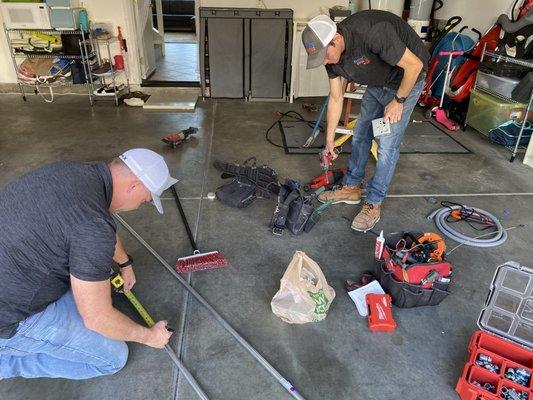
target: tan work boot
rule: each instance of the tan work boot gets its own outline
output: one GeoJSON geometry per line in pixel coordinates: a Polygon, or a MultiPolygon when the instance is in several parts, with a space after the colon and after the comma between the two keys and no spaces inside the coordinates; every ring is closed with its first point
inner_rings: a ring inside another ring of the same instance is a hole
{"type": "Polygon", "coordinates": [[[332,204],[344,203],[349,204],[359,204],[361,200],[362,193],[364,192],[364,188],[362,182],[357,185],[352,186],[350,185],[344,185],[339,187],[339,188],[321,193],[318,197],[318,200],[323,203],[330,201],[332,201],[332,204]]]}
{"type": "Polygon", "coordinates": [[[357,231],[365,232],[373,228],[377,223],[380,219],[380,204],[373,204],[365,202],[363,205],[362,209],[355,217],[351,225],[351,228],[357,231]]]}

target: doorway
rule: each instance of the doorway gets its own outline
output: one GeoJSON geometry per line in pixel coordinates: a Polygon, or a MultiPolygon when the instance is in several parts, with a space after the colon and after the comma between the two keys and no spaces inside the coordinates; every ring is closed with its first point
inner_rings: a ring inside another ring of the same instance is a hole
{"type": "Polygon", "coordinates": [[[198,45],[195,26],[195,0],[161,0],[162,18],[157,19],[157,6],[160,1],[152,0],[152,20],[155,30],[161,33],[159,40],[155,40],[155,70],[143,82],[143,86],[163,86],[200,87],[200,81],[198,55],[198,45]],[[162,27],[158,26],[161,20],[162,27]]]}

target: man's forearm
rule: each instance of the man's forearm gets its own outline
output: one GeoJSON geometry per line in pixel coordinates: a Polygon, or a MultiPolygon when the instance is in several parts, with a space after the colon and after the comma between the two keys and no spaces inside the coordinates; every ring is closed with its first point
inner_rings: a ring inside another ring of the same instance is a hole
{"type": "Polygon", "coordinates": [[[408,97],[412,89],[416,83],[419,75],[422,70],[423,66],[415,66],[413,67],[404,69],[403,77],[399,87],[397,91],[397,97],[408,97]]]}
{"type": "Polygon", "coordinates": [[[338,125],[342,111],[343,105],[343,98],[338,99],[330,97],[328,104],[327,115],[326,143],[330,143],[334,141],[335,137],[335,132],[338,126],[338,125]]]}
{"type": "Polygon", "coordinates": [[[150,331],[149,329],[136,323],[119,311],[112,307],[112,308],[91,320],[85,322],[88,329],[90,329],[108,338],[118,340],[130,341],[145,344],[150,331]]]}

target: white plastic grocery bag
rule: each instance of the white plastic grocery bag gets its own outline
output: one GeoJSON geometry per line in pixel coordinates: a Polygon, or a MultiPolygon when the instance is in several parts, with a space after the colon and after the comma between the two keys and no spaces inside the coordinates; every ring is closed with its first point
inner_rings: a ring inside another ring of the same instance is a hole
{"type": "Polygon", "coordinates": [[[333,288],[328,285],[327,281],[318,264],[309,257],[303,251],[296,251],[286,271],[281,280],[280,288],[271,301],[272,312],[286,322],[299,324],[323,320],[326,316],[332,301],[335,297],[335,292],[333,288]]]}

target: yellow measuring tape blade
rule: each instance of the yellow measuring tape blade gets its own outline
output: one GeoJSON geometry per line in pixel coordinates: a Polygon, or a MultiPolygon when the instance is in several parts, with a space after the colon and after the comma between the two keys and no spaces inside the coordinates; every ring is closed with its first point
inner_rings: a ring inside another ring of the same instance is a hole
{"type": "MultiPolygon", "coordinates": [[[[128,299],[133,306],[149,327],[155,325],[153,320],[146,310],[140,303],[132,292],[131,290],[123,293],[128,299]]],[[[124,281],[121,275],[117,274],[111,281],[112,285],[119,290],[123,285],[124,281]]]]}

